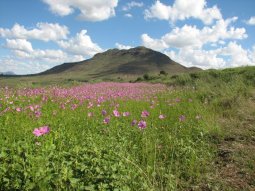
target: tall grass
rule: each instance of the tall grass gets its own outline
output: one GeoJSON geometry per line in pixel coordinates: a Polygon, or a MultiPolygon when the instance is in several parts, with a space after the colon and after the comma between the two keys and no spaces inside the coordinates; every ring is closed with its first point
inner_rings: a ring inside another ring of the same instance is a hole
{"type": "MultiPolygon", "coordinates": [[[[157,79],[152,77],[153,82],[160,80],[167,84],[165,90],[153,93],[156,86],[141,99],[128,99],[120,97],[108,99],[97,106],[96,99],[79,101],[79,96],[74,98],[70,96],[60,98],[53,94],[43,93],[36,95],[22,95],[19,91],[29,91],[29,89],[1,89],[0,97],[1,101],[0,114],[0,190],[163,190],[185,190],[189,189],[198,190],[205,185],[211,189],[218,188],[210,181],[214,168],[214,161],[216,153],[216,148],[212,142],[217,142],[217,137],[223,136],[224,131],[219,122],[222,116],[231,118],[247,99],[254,88],[254,79],[255,73],[254,68],[241,68],[218,71],[213,70],[204,72],[174,76],[162,76],[157,79]],[[49,133],[39,137],[33,135],[33,130],[44,125],[51,127],[49,133]],[[143,129],[139,128],[137,124],[132,127],[131,123],[134,119],[146,121],[147,127],[143,129]],[[116,108],[121,113],[128,111],[130,116],[115,117],[113,112],[116,108]],[[42,115],[36,117],[34,112],[28,107],[38,105],[42,115]],[[145,110],[151,114],[146,118],[142,118],[140,113],[145,110]],[[103,122],[106,116],[111,118],[109,124],[103,122]],[[107,116],[102,115],[102,110],[107,110],[107,116]],[[160,113],[164,115],[164,119],[159,118],[160,113]],[[89,102],[93,102],[93,107],[89,107],[89,102]],[[89,113],[94,114],[88,117],[89,113]],[[21,107],[21,111],[16,109],[21,107]]],[[[122,92],[123,88],[120,83],[118,91],[122,92]]],[[[106,91],[100,87],[101,91],[106,91]]]]}

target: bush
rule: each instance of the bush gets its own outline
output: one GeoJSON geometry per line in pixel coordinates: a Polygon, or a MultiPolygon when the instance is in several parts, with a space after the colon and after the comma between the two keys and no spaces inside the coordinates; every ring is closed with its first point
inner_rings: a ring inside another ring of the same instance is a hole
{"type": "Polygon", "coordinates": [[[163,70],[161,72],[160,70],[160,75],[168,75],[168,73],[163,70]]]}
{"type": "Polygon", "coordinates": [[[150,78],[149,74],[144,74],[143,76],[144,80],[149,80],[150,78]]]}

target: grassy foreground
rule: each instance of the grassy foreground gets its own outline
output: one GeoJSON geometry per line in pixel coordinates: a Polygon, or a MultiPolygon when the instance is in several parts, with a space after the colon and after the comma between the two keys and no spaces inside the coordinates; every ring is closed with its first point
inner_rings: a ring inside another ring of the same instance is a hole
{"type": "Polygon", "coordinates": [[[254,190],[255,162],[254,152],[255,132],[255,71],[253,67],[220,71],[211,71],[173,76],[158,76],[145,79],[154,82],[163,82],[167,85],[139,83],[132,84],[120,83],[108,83],[90,84],[66,88],[57,87],[12,89],[2,88],[0,94],[0,190],[171,190],[254,190]],[[48,126],[50,130],[39,135],[34,133],[35,128],[48,126]]]}

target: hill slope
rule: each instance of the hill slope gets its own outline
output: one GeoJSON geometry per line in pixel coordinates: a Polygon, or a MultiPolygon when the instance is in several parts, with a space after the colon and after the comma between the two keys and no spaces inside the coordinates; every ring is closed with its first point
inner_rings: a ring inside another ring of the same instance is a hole
{"type": "Polygon", "coordinates": [[[172,60],[164,54],[144,47],[137,47],[126,50],[110,49],[105,52],[96,54],[93,58],[79,62],[61,64],[41,73],[30,75],[0,76],[0,82],[6,85],[15,86],[18,84],[25,84],[25,86],[29,86],[29,84],[36,85],[65,84],[71,81],[77,81],[81,82],[90,81],[99,81],[118,80],[125,81],[134,80],[144,75],[144,74],[157,75],[162,71],[166,72],[170,75],[197,71],[202,70],[194,67],[188,68],[183,66],[172,60]]]}
{"type": "Polygon", "coordinates": [[[142,75],[146,73],[150,73],[154,74],[158,73],[163,70],[171,74],[179,73],[183,72],[187,72],[191,70],[200,70],[197,68],[187,68],[177,63],[172,60],[166,55],[156,51],[143,47],[137,47],[126,50],[110,49],[105,52],[96,54],[93,58],[83,61],[75,63],[66,63],[52,68],[46,71],[39,74],[40,75],[50,74],[54,74],[63,75],[71,77],[75,77],[81,76],[89,78],[110,78],[116,76],[124,76],[128,77],[142,75]]]}

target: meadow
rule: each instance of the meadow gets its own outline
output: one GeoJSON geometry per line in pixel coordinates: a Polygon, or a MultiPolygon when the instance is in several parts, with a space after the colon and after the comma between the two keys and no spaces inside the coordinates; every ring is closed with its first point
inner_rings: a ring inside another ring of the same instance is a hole
{"type": "Polygon", "coordinates": [[[35,87],[1,87],[0,92],[0,190],[134,190],[252,190],[255,186],[254,178],[255,166],[254,148],[255,134],[255,93],[254,89],[255,81],[255,68],[243,68],[220,71],[210,71],[172,76],[165,75],[153,76],[138,79],[136,83],[103,82],[99,83],[81,83],[67,87],[61,86],[35,87]]]}

